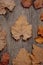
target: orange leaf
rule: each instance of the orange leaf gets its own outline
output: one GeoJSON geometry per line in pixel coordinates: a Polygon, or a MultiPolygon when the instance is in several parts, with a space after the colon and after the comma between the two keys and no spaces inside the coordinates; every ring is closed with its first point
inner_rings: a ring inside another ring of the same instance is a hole
{"type": "Polygon", "coordinates": [[[35,38],[35,41],[41,44],[42,42],[43,44],[43,38],[42,37],[39,37],[35,38]]]}
{"type": "Polygon", "coordinates": [[[43,13],[41,13],[40,16],[40,20],[43,21],[43,13]]]}
{"type": "Polygon", "coordinates": [[[38,35],[41,35],[43,38],[43,26],[39,26],[38,31],[38,35]]]}

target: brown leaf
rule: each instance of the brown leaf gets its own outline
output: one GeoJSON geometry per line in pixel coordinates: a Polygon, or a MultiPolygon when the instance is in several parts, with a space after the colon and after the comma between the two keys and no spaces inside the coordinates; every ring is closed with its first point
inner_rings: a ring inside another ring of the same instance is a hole
{"type": "Polygon", "coordinates": [[[38,29],[38,35],[42,36],[43,38],[43,26],[39,26],[38,29]]]}
{"type": "Polygon", "coordinates": [[[43,48],[41,48],[35,45],[33,45],[32,56],[33,54],[34,59],[32,58],[34,63],[41,63],[39,62],[43,63],[43,48]]]}
{"type": "Polygon", "coordinates": [[[38,9],[43,7],[43,0],[35,0],[34,2],[34,6],[37,10],[38,9]]]}
{"type": "Polygon", "coordinates": [[[43,42],[43,37],[38,36],[40,37],[35,38],[35,41],[39,43],[40,44],[42,44],[43,42]]]}
{"type": "Polygon", "coordinates": [[[3,29],[3,28],[0,27],[0,50],[1,52],[2,48],[3,50],[6,45],[6,33],[3,29]]]}
{"type": "Polygon", "coordinates": [[[2,65],[1,61],[0,64],[1,65],[2,65]]]}
{"type": "Polygon", "coordinates": [[[4,53],[1,58],[1,61],[3,65],[8,65],[9,61],[9,54],[8,53],[4,53]]]}
{"type": "Polygon", "coordinates": [[[26,40],[32,36],[32,25],[31,25],[27,22],[27,18],[25,16],[21,15],[11,28],[12,37],[16,39],[16,40],[20,39],[21,36],[23,36],[23,40],[26,40]]]}
{"type": "Polygon", "coordinates": [[[43,21],[43,13],[41,13],[40,16],[40,20],[43,21]]]}
{"type": "Polygon", "coordinates": [[[34,63],[33,61],[32,65],[40,65],[40,63],[34,63]]]}
{"type": "Polygon", "coordinates": [[[5,14],[6,12],[6,8],[10,10],[11,12],[15,6],[15,4],[14,0],[0,0],[0,14],[5,14]]]}
{"type": "Polygon", "coordinates": [[[13,65],[31,65],[31,61],[30,54],[23,48],[21,49],[20,50],[18,54],[14,60],[13,58],[13,65]]]}
{"type": "Polygon", "coordinates": [[[22,0],[21,2],[23,6],[24,7],[29,8],[32,4],[32,0],[22,0]]]}

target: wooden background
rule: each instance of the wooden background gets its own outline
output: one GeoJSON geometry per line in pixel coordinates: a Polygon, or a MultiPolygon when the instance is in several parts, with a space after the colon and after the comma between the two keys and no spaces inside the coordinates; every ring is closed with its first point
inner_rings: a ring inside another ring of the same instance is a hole
{"type": "MultiPolygon", "coordinates": [[[[40,14],[43,10],[43,9],[35,10],[35,9],[32,5],[31,7],[27,9],[22,7],[20,2],[22,1],[20,0],[14,0],[16,4],[16,6],[12,12],[7,11],[7,14],[5,15],[0,15],[0,23],[2,27],[6,30],[7,34],[7,44],[6,48],[2,51],[0,52],[0,56],[1,58],[1,54],[7,51],[8,53],[9,51],[10,56],[10,60],[9,65],[12,65],[12,59],[16,57],[17,54],[20,49],[20,48],[24,48],[30,52],[31,54],[32,49],[32,45],[35,44],[41,47],[43,47],[43,44],[40,45],[35,42],[34,39],[36,36],[37,38],[37,28],[39,25],[43,25],[43,22],[41,22],[39,16],[40,18],[40,14]],[[20,41],[15,41],[11,36],[11,34],[10,29],[14,22],[16,22],[16,20],[21,14],[22,16],[22,14],[26,16],[27,16],[28,21],[31,25],[32,23],[33,29],[33,34],[32,38],[31,38],[25,42],[21,40],[23,39],[18,40],[20,41]]],[[[43,65],[43,64],[42,63],[42,65],[43,65]]]]}

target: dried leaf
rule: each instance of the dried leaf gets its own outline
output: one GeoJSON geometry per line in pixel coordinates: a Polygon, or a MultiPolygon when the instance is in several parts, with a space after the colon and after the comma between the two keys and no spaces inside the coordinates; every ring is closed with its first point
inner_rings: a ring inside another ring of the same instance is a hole
{"type": "Polygon", "coordinates": [[[35,0],[34,3],[35,8],[38,9],[43,7],[43,0],[35,0]]]}
{"type": "Polygon", "coordinates": [[[21,2],[23,6],[24,7],[29,8],[32,4],[32,0],[22,0],[21,2]]]}
{"type": "Polygon", "coordinates": [[[2,65],[1,61],[0,64],[1,65],[2,65]]]}
{"type": "Polygon", "coordinates": [[[35,38],[35,41],[39,43],[40,44],[42,44],[43,42],[43,37],[38,36],[40,37],[35,38]]]}
{"type": "Polygon", "coordinates": [[[41,13],[40,16],[40,20],[43,21],[43,13],[41,13]]]}
{"type": "Polygon", "coordinates": [[[0,65],[8,65],[9,63],[9,58],[10,58],[8,53],[5,53],[1,56],[0,65]]]}
{"type": "Polygon", "coordinates": [[[43,63],[43,48],[41,48],[35,45],[33,45],[33,49],[32,52],[34,59],[32,58],[34,63],[41,63],[39,62],[43,63]]]}
{"type": "Polygon", "coordinates": [[[13,65],[31,65],[31,60],[30,55],[23,47],[19,52],[15,59],[13,59],[13,65]]]}
{"type": "Polygon", "coordinates": [[[26,40],[32,36],[32,25],[30,25],[27,21],[26,17],[24,16],[20,16],[18,19],[11,28],[12,37],[16,39],[16,40],[20,39],[21,36],[23,36],[23,40],[26,40]]]}
{"type": "Polygon", "coordinates": [[[2,48],[3,50],[6,45],[6,33],[0,26],[0,50],[1,52],[2,48]]]}
{"type": "Polygon", "coordinates": [[[6,8],[10,10],[11,12],[15,6],[15,4],[14,0],[0,0],[0,14],[5,14],[6,12],[6,8]]]}
{"type": "Polygon", "coordinates": [[[3,65],[8,65],[9,61],[9,54],[8,53],[4,53],[2,56],[1,61],[3,65]]]}
{"type": "Polygon", "coordinates": [[[38,35],[42,36],[43,38],[43,26],[39,26],[38,29],[38,35]]]}
{"type": "Polygon", "coordinates": [[[33,61],[32,65],[40,65],[40,63],[34,63],[33,61]]]}
{"type": "Polygon", "coordinates": [[[39,26],[38,29],[38,37],[35,38],[35,41],[41,44],[43,43],[43,26],[39,26]]]}

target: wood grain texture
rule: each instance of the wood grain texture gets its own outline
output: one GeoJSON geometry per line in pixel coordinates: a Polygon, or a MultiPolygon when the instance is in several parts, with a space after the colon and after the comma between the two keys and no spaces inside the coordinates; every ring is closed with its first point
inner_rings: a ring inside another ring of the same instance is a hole
{"type": "MultiPolygon", "coordinates": [[[[32,6],[28,9],[22,7],[20,2],[22,1],[20,0],[14,0],[16,4],[16,6],[12,12],[10,12],[8,11],[6,15],[0,15],[0,23],[2,27],[6,30],[7,34],[7,45],[5,49],[1,52],[0,51],[0,56],[1,58],[1,54],[7,51],[9,52],[10,56],[10,60],[9,65],[12,65],[12,62],[11,62],[14,57],[16,57],[17,54],[20,49],[20,48],[24,48],[27,49],[31,54],[32,49],[32,45],[35,44],[41,47],[43,47],[43,43],[42,45],[37,44],[34,40],[34,39],[37,35],[37,28],[39,25],[43,25],[43,22],[41,22],[39,16],[40,16],[40,12],[43,11],[43,9],[35,10],[33,6],[32,6]],[[23,39],[18,40],[20,41],[16,41],[11,37],[10,28],[13,24],[13,23],[17,21],[16,20],[20,15],[24,14],[26,16],[27,16],[28,21],[31,25],[32,23],[33,29],[33,34],[32,38],[31,38],[25,42],[21,40],[23,39]]],[[[43,64],[42,63],[42,65],[43,65],[43,64]]]]}

